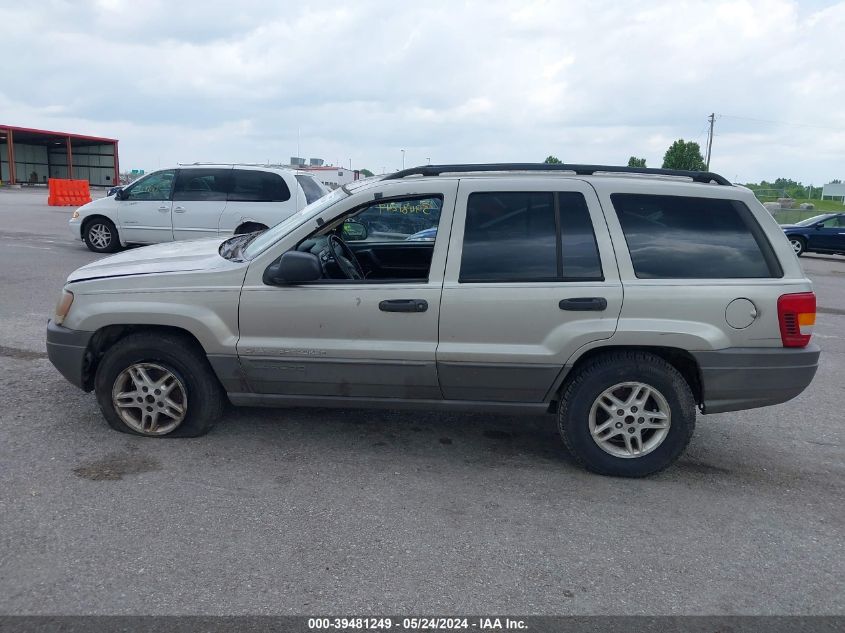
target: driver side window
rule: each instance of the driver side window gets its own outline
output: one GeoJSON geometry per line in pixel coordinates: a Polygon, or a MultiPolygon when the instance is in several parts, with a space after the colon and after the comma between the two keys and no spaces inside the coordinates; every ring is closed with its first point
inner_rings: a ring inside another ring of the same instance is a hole
{"type": "Polygon", "coordinates": [[[845,216],[835,216],[824,221],[820,224],[824,228],[840,228],[845,226],[845,216]]]}
{"type": "Polygon", "coordinates": [[[444,197],[427,195],[398,199],[380,200],[357,209],[350,213],[342,223],[329,230],[321,229],[297,247],[318,256],[323,270],[323,280],[344,281],[351,279],[383,283],[387,281],[427,281],[429,274],[444,197]]]}
{"type": "Polygon", "coordinates": [[[414,241],[433,242],[435,239],[442,209],[442,197],[427,197],[399,200],[389,200],[375,203],[354,214],[353,219],[344,223],[341,236],[348,242],[358,241],[377,242],[414,241]],[[361,231],[360,224],[367,230],[361,231]]]}
{"type": "Polygon", "coordinates": [[[165,201],[170,199],[175,177],[175,170],[166,170],[151,174],[145,178],[130,186],[126,200],[135,201],[146,200],[149,201],[165,201]]]}

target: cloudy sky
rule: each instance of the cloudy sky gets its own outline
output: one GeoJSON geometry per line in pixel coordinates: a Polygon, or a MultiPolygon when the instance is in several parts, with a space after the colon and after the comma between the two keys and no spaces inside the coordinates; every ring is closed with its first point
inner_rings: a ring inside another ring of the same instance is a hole
{"type": "Polygon", "coordinates": [[[404,148],[406,165],[451,162],[539,161],[551,153],[568,162],[625,164],[630,155],[645,156],[649,166],[660,166],[665,149],[677,137],[706,144],[707,115],[717,113],[712,169],[741,182],[788,177],[817,184],[845,174],[845,2],[784,0],[711,2],[505,0],[404,2],[400,0],[188,2],[135,0],[0,2],[0,123],[120,138],[121,167],[150,169],[190,161],[284,162],[296,154],[380,171],[400,168],[404,148]]]}

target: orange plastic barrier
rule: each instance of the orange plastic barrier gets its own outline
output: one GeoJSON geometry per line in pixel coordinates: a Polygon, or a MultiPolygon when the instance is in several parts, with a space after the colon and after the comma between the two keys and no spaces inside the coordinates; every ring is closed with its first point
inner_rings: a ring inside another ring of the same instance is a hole
{"type": "Polygon", "coordinates": [[[89,184],[88,180],[55,179],[51,177],[48,181],[49,194],[48,195],[48,205],[53,206],[81,206],[92,201],[90,193],[89,184]]]}

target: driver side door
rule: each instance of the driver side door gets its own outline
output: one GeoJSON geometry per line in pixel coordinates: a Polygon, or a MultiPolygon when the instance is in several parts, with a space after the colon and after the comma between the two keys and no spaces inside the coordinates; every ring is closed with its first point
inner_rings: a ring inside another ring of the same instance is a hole
{"type": "Polygon", "coordinates": [[[260,403],[265,400],[328,405],[357,399],[389,403],[391,399],[430,400],[442,399],[435,365],[443,274],[458,181],[445,179],[434,182],[395,182],[380,188],[382,197],[375,199],[372,192],[355,194],[343,202],[343,212],[361,211],[362,220],[378,217],[365,241],[348,243],[354,251],[398,253],[404,243],[413,259],[407,266],[392,259],[393,266],[413,273],[413,278],[381,276],[362,280],[328,279],[301,285],[274,286],[265,284],[262,278],[267,265],[309,236],[302,233],[271,255],[251,264],[243,288],[239,310],[240,330],[238,349],[240,364],[253,395],[232,398],[240,402],[260,403]],[[419,243],[407,240],[421,223],[437,229],[427,267],[420,271],[419,243]],[[407,216],[432,208],[436,199],[438,217],[421,222],[407,216]]]}
{"type": "Polygon", "coordinates": [[[171,169],[155,172],[132,184],[126,190],[127,199],[118,200],[118,214],[119,230],[123,241],[128,243],[147,244],[172,241],[171,200],[176,171],[171,169]]]}
{"type": "Polygon", "coordinates": [[[816,248],[821,250],[838,251],[845,252],[845,215],[839,215],[827,219],[816,226],[810,234],[808,245],[811,249],[816,248]]]}

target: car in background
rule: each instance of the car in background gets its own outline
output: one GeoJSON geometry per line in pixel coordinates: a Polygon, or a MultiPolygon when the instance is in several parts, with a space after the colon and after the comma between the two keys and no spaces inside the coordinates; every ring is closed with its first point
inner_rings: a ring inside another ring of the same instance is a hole
{"type": "Polygon", "coordinates": [[[292,215],[327,193],[327,188],[308,173],[279,168],[241,165],[216,165],[194,164],[152,172],[130,184],[118,188],[108,196],[91,202],[73,212],[69,224],[74,237],[82,239],[90,250],[98,253],[115,252],[122,246],[133,244],[146,244],[242,234],[265,230],[292,215]]]}
{"type": "Polygon", "coordinates": [[[796,255],[800,256],[807,252],[840,254],[845,255],[845,213],[828,213],[812,217],[794,224],[781,225],[796,255]]]}
{"type": "Polygon", "coordinates": [[[431,242],[435,241],[437,233],[437,227],[425,229],[407,237],[405,241],[424,241],[431,242]]]}

